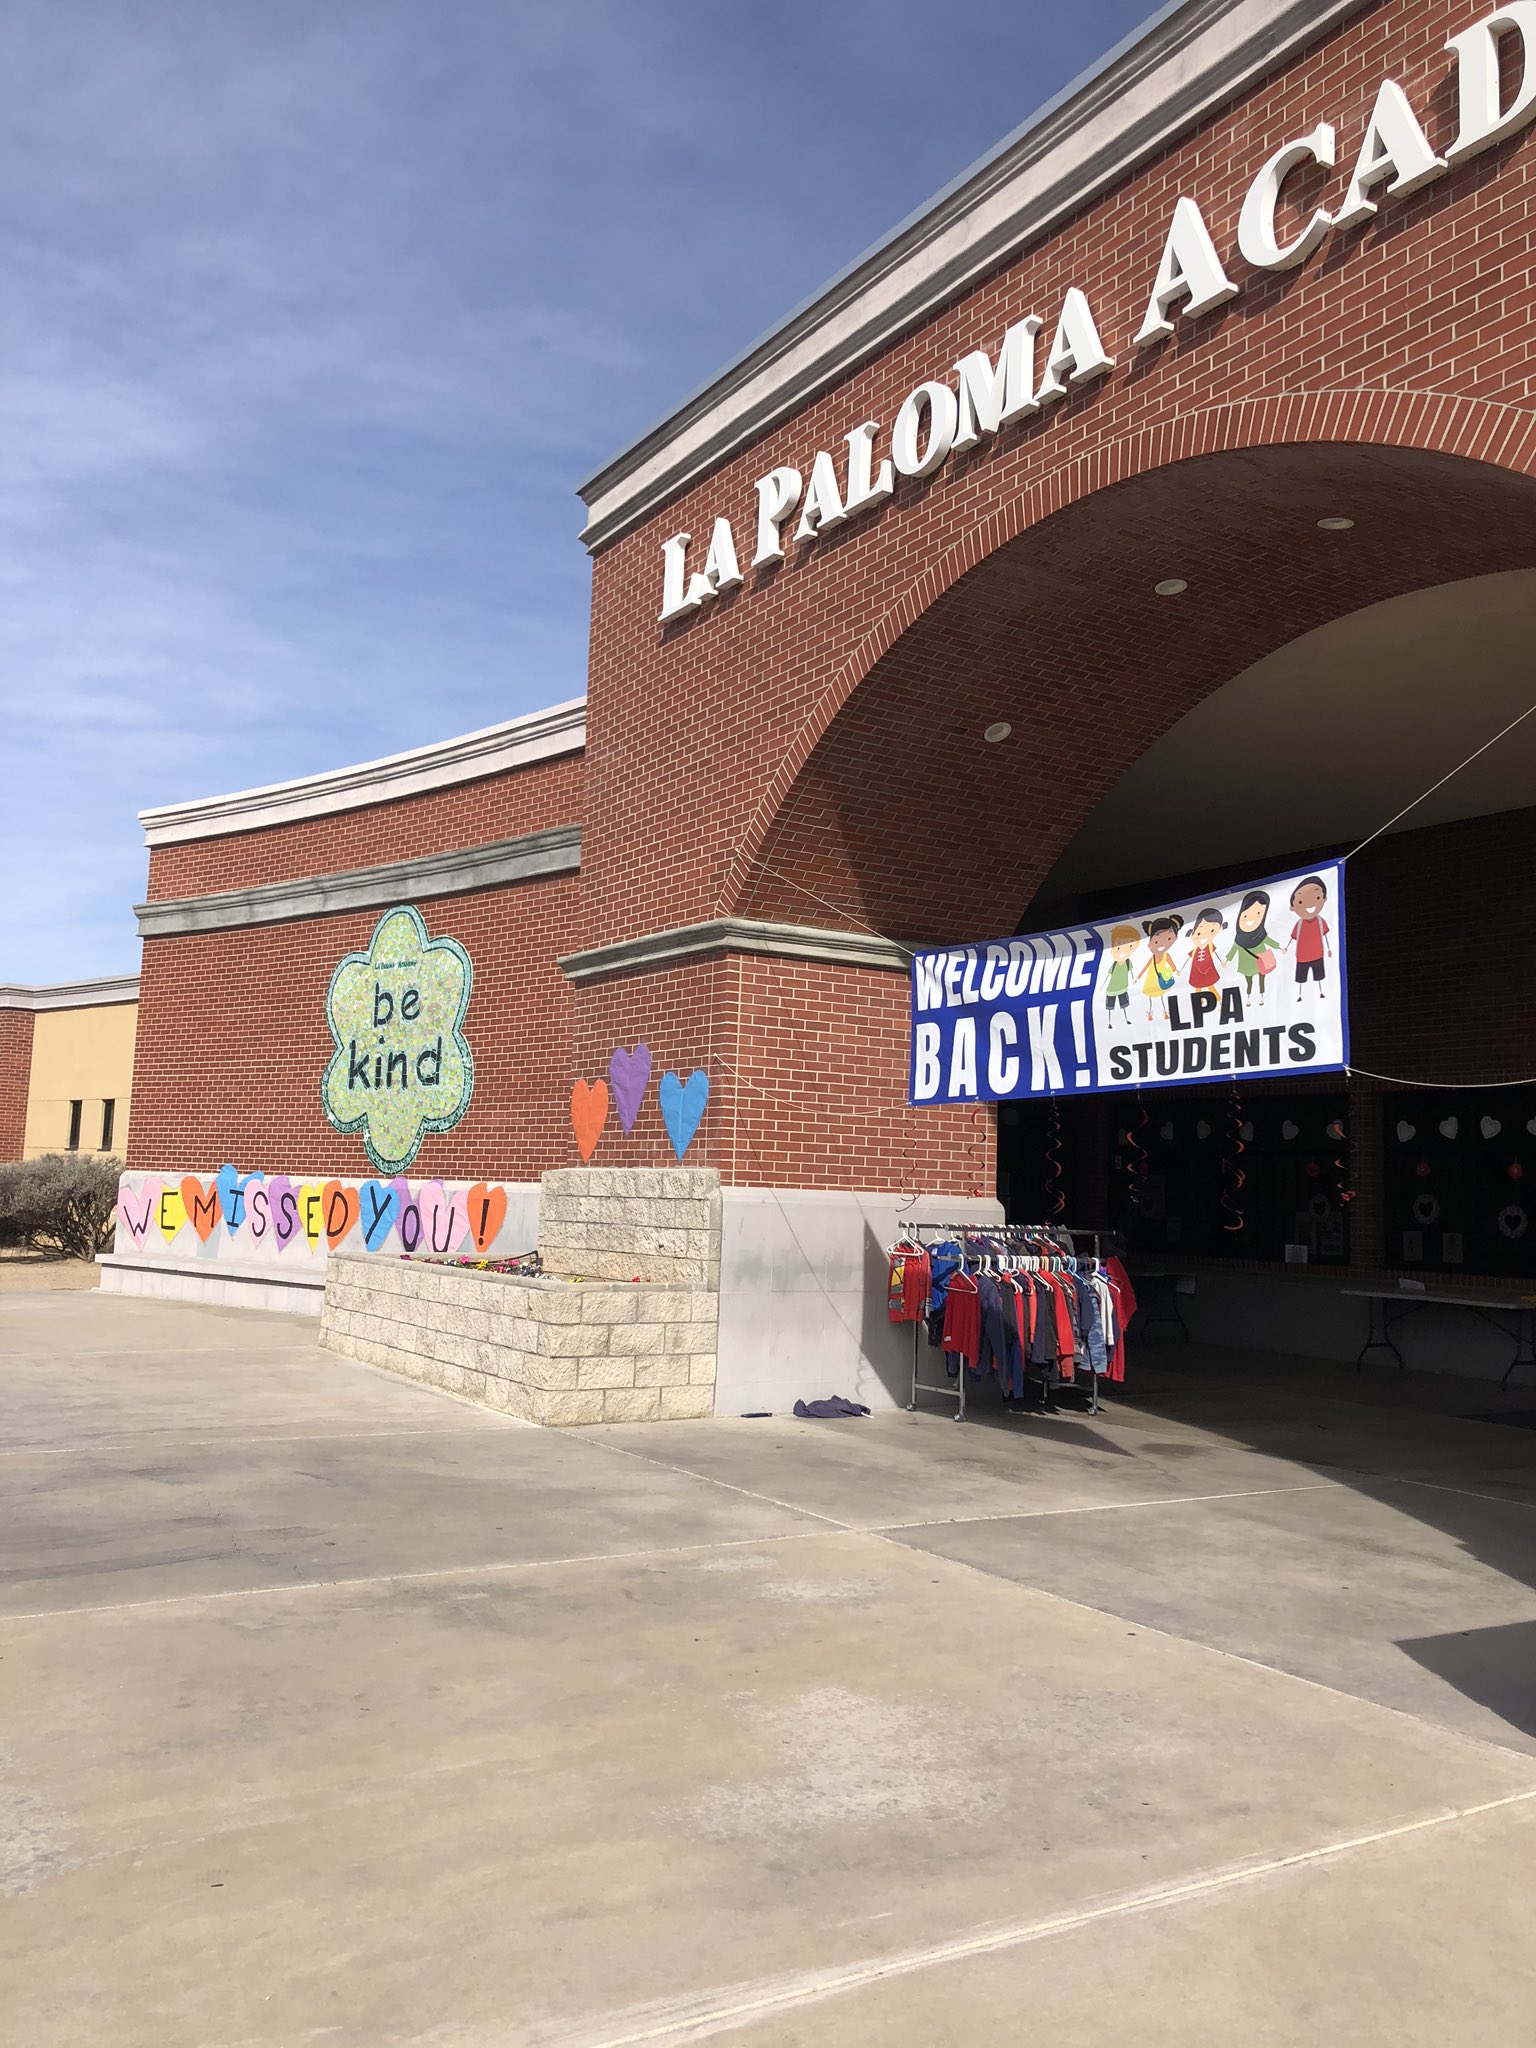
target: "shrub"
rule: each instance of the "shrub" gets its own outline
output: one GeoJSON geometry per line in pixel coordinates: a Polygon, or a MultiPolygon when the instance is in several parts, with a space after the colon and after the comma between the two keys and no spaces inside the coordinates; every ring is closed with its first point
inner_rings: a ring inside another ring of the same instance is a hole
{"type": "Polygon", "coordinates": [[[121,1164],[117,1159],[51,1154],[33,1160],[0,1165],[0,1235],[8,1242],[23,1244],[49,1257],[93,1259],[111,1240],[121,1164]]]}

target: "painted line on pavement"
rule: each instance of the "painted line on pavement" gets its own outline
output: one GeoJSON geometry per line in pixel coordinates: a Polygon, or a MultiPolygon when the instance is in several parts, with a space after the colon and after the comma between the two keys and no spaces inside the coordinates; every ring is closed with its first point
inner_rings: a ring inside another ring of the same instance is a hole
{"type": "Polygon", "coordinates": [[[870,1534],[892,1534],[914,1529],[947,1527],[1015,1520],[1030,1520],[1064,1516],[1243,1499],[1326,1490],[1343,1491],[1343,1481],[1323,1481],[1289,1486],[1236,1490],[1189,1496],[1156,1497],[1140,1500],[1103,1502],[1034,1509],[1019,1508],[978,1515],[943,1517],[906,1523],[881,1523],[868,1528],[870,1534]]]}
{"type": "Polygon", "coordinates": [[[685,2044],[890,1980],[967,1960],[999,1954],[1090,1927],[1215,1896],[1278,1874],[1318,1867],[1370,1848],[1536,1801],[1536,1787],[1332,1841],[1311,1848],[1132,1892],[1090,1907],[1013,1924],[832,1969],[741,1986],[736,1991],[678,1999],[668,2011],[655,2006],[618,2032],[595,2032],[602,2020],[539,2037],[552,2048],[646,2048],[646,2044],[685,2044]]]}
{"type": "Polygon", "coordinates": [[[625,1562],[826,1538],[829,1534],[860,1536],[868,1531],[816,1528],[705,1542],[647,1547],[607,1553],[572,1553],[550,1558],[509,1560],[497,1563],[456,1565],[432,1569],[297,1581],[160,1596],[116,1603],[94,1603],[56,1609],[0,1614],[0,1625],[88,1615],[108,1615],[219,1602],[376,1586],[402,1585],[609,1562],[625,1562]]]}
{"type": "MultiPolygon", "coordinates": [[[[176,1437],[174,1425],[146,1429],[129,1437],[60,1447],[23,1447],[0,1451],[0,1459],[39,1457],[87,1457],[100,1452],[152,1450],[178,1451],[201,1447],[225,1448],[230,1442],[254,1446],[266,1443],[306,1443],[344,1441],[368,1441],[399,1438],[455,1439],[460,1435],[481,1434],[474,1426],[458,1427],[446,1422],[437,1428],[395,1429],[301,1433],[263,1433],[246,1425],[228,1425],[223,1434],[189,1437],[176,1437]]],[[[486,1409],[488,1423],[507,1420],[486,1409]]]]}

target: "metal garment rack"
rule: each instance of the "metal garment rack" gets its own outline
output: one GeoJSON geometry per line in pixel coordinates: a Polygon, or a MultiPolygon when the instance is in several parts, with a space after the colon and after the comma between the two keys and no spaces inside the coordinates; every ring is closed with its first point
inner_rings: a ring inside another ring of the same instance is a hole
{"type": "MultiPolygon", "coordinates": [[[[1072,1229],[1062,1225],[982,1225],[973,1220],[960,1223],[919,1223],[909,1227],[908,1240],[919,1246],[929,1241],[984,1239],[1010,1247],[1017,1245],[1022,1256],[1039,1255],[1038,1242],[1030,1245],[1029,1240],[1053,1236],[1065,1238],[1073,1245],[1075,1258],[1087,1255],[1077,1249],[1079,1239],[1092,1239],[1094,1263],[1102,1264],[1102,1242],[1107,1233],[1072,1229]]],[[[934,1384],[920,1379],[920,1362],[926,1328],[926,1316],[915,1321],[912,1390],[908,1411],[916,1411],[918,1394],[924,1392],[956,1400],[955,1422],[966,1419],[965,1363],[961,1364],[955,1383],[934,1384]]],[[[1100,1413],[1098,1372],[1089,1368],[1090,1414],[1100,1413]]]]}

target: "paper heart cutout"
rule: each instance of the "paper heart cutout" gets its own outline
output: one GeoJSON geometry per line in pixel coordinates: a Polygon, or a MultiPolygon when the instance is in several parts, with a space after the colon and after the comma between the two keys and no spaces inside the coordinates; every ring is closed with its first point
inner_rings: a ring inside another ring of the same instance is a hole
{"type": "Polygon", "coordinates": [[[266,1185],[259,1183],[248,1187],[246,1199],[246,1218],[252,1240],[261,1243],[272,1230],[272,1216],[271,1195],[266,1185]]]}
{"type": "Polygon", "coordinates": [[[1295,1139],[1299,1133],[1299,1128],[1291,1119],[1286,1119],[1281,1126],[1281,1137],[1288,1142],[1295,1139]]]}
{"type": "Polygon", "coordinates": [[[609,1091],[607,1083],[601,1080],[591,1084],[579,1079],[573,1086],[570,1101],[571,1122],[579,1154],[584,1163],[589,1162],[599,1141],[609,1113],[609,1091]]]}
{"type": "Polygon", "coordinates": [[[467,1217],[463,1191],[458,1191],[450,1196],[441,1181],[435,1181],[418,1188],[416,1200],[422,1226],[422,1251],[442,1256],[455,1250],[467,1231],[467,1217]]]}
{"type": "Polygon", "coordinates": [[[1454,1140],[1458,1134],[1459,1128],[1459,1121],[1454,1115],[1441,1121],[1438,1127],[1441,1135],[1449,1140],[1454,1140]]]}
{"type": "Polygon", "coordinates": [[[1326,1126],[1326,1135],[1335,1142],[1343,1143],[1346,1133],[1341,1119],[1335,1119],[1326,1126]]]}
{"type": "Polygon", "coordinates": [[[1396,1135],[1400,1143],[1405,1144],[1409,1143],[1416,1134],[1416,1127],[1404,1120],[1399,1120],[1396,1125],[1396,1135]]]}
{"type": "Polygon", "coordinates": [[[317,1247],[324,1230],[325,1198],[325,1184],[317,1182],[305,1182],[297,1190],[299,1223],[302,1234],[312,1250],[317,1247]]]}
{"type": "Polygon", "coordinates": [[[1246,1143],[1252,1142],[1255,1135],[1255,1128],[1251,1121],[1246,1121],[1239,1126],[1239,1137],[1246,1143]]]}
{"type": "Polygon", "coordinates": [[[681,1161],[693,1140],[707,1108],[710,1089],[709,1076],[701,1069],[695,1069],[685,1084],[671,1069],[663,1074],[658,1091],[662,1119],[676,1157],[681,1161]]]}
{"type": "Polygon", "coordinates": [[[1498,1136],[1502,1129],[1502,1124],[1498,1119],[1485,1115],[1481,1120],[1480,1127],[1481,1133],[1484,1139],[1489,1141],[1498,1136]]]}
{"type": "Polygon", "coordinates": [[[162,1190],[156,1208],[156,1222],[167,1243],[172,1242],[187,1219],[185,1202],[178,1188],[166,1185],[162,1190]]]}
{"type": "Polygon", "coordinates": [[[397,1176],[392,1183],[398,1202],[397,1229],[400,1244],[405,1252],[414,1253],[421,1247],[424,1234],[424,1227],[418,1198],[403,1175],[397,1176]]]}
{"type": "Polygon", "coordinates": [[[632,1130],[648,1086],[652,1069],[652,1058],[648,1045],[642,1042],[631,1053],[621,1046],[615,1049],[610,1059],[608,1071],[615,1105],[623,1131],[628,1135],[632,1130]]]}
{"type": "Polygon", "coordinates": [[[1161,1125],[1161,1136],[1166,1141],[1172,1141],[1175,1134],[1175,1125],[1170,1121],[1161,1125]]]}
{"type": "Polygon", "coordinates": [[[268,1193],[272,1231],[279,1252],[283,1252],[300,1232],[298,1189],[287,1175],[279,1175],[268,1181],[268,1193]]]}
{"type": "Polygon", "coordinates": [[[376,1251],[386,1239],[399,1211],[400,1203],[397,1185],[369,1179],[360,1189],[360,1217],[365,1251],[376,1251]]]}
{"type": "Polygon", "coordinates": [[[253,1182],[258,1182],[264,1177],[257,1171],[242,1178],[233,1163],[227,1163],[220,1167],[215,1177],[221,1212],[227,1232],[232,1234],[238,1231],[244,1222],[246,1209],[246,1191],[253,1182]]]}
{"type": "Polygon", "coordinates": [[[200,1241],[206,1243],[220,1219],[219,1195],[214,1180],[204,1183],[195,1176],[187,1175],[181,1180],[179,1190],[186,1213],[200,1241]]]}
{"type": "Polygon", "coordinates": [[[136,1246],[142,1246],[148,1230],[155,1219],[156,1206],[164,1184],[157,1178],[150,1178],[141,1182],[137,1190],[130,1189],[125,1183],[120,1185],[116,1206],[118,1215],[136,1246]]]}
{"type": "Polygon", "coordinates": [[[477,1251],[483,1254],[495,1240],[505,1220],[508,1203],[506,1188],[480,1182],[469,1188],[465,1200],[470,1233],[477,1251]]]}
{"type": "Polygon", "coordinates": [[[1196,1137],[1203,1140],[1211,1135],[1211,1127],[1205,1120],[1199,1120],[1196,1125],[1196,1137]]]}
{"type": "Polygon", "coordinates": [[[332,1180],[324,1184],[322,1222],[329,1249],[335,1249],[359,1221],[361,1209],[360,1196],[356,1186],[332,1180]]]}
{"type": "Polygon", "coordinates": [[[1526,1129],[1529,1134],[1536,1136],[1536,1117],[1533,1117],[1527,1121],[1526,1129]]]}

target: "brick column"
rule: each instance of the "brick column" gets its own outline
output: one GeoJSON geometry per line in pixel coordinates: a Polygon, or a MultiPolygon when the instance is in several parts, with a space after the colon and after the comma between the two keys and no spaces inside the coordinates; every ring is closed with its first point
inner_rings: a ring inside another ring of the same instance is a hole
{"type": "Polygon", "coordinates": [[[34,1020],[31,1010],[0,1008],[0,1162],[22,1159],[29,1090],[34,1020]]]}

